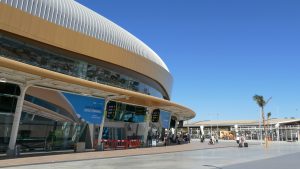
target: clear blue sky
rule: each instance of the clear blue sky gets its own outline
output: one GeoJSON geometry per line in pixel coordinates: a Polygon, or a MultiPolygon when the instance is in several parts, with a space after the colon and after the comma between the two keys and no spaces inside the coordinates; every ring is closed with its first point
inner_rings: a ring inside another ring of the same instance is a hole
{"type": "Polygon", "coordinates": [[[256,94],[262,95],[267,98],[272,96],[272,100],[266,107],[266,112],[271,111],[274,117],[300,117],[300,0],[294,0],[160,0],[93,0],[77,0],[82,4],[94,10],[127,30],[150,46],[167,64],[174,78],[174,84],[172,96],[172,101],[177,102],[193,109],[197,114],[194,121],[206,119],[259,119],[259,109],[251,97],[256,94]]]}

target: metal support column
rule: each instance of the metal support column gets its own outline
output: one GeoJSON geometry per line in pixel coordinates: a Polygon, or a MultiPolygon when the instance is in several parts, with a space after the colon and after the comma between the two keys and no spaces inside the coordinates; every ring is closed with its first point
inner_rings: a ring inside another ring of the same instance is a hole
{"type": "Polygon", "coordinates": [[[107,105],[109,101],[109,99],[107,98],[105,98],[104,108],[102,120],[99,128],[98,141],[97,146],[97,150],[103,150],[102,140],[102,136],[103,132],[104,124],[106,116],[106,113],[107,105]]]}
{"type": "Polygon", "coordinates": [[[285,133],[284,131],[286,139],[285,141],[288,141],[287,133],[288,135],[286,125],[285,127],[285,133]]]}
{"type": "Polygon", "coordinates": [[[260,139],[261,146],[263,143],[263,137],[262,128],[262,124],[261,126],[262,120],[260,116],[259,123],[259,127],[260,137],[259,141],[260,139]]]}
{"type": "Polygon", "coordinates": [[[147,138],[150,138],[148,137],[150,124],[151,118],[151,113],[153,112],[154,108],[148,108],[146,116],[145,128],[143,140],[144,144],[145,147],[151,145],[151,143],[149,143],[149,141],[152,142],[152,138],[151,140],[147,138]]]}
{"type": "Polygon", "coordinates": [[[300,136],[299,133],[300,135],[299,129],[300,129],[298,124],[297,131],[297,135],[298,141],[297,139],[298,143],[300,140],[300,136]]]}
{"type": "Polygon", "coordinates": [[[19,126],[21,116],[22,112],[22,109],[26,92],[26,90],[32,85],[20,85],[20,95],[18,98],[16,108],[15,110],[13,123],[11,132],[9,144],[7,152],[7,156],[12,157],[13,157],[19,154],[17,153],[16,152],[16,143],[19,126]]]}
{"type": "Polygon", "coordinates": [[[298,134],[300,134],[299,130],[299,126],[298,124],[297,136],[298,140],[296,141],[300,141],[300,135],[298,134]]]}
{"type": "Polygon", "coordinates": [[[277,141],[280,141],[280,125],[278,122],[275,126],[276,131],[277,141]]]}

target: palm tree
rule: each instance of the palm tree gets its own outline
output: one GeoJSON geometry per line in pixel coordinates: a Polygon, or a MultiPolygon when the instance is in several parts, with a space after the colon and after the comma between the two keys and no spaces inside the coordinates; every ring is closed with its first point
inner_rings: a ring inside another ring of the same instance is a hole
{"type": "MultiPolygon", "coordinates": [[[[270,132],[270,127],[269,123],[271,115],[272,115],[271,112],[268,112],[267,115],[267,127],[269,131],[268,132],[267,137],[270,132]]],[[[268,146],[268,139],[267,141],[267,145],[265,146],[268,146]]]]}
{"type": "Polygon", "coordinates": [[[268,112],[267,115],[267,121],[268,119],[267,123],[269,129],[269,121],[272,114],[270,113],[272,112],[268,112]]]}
{"type": "MultiPolygon", "coordinates": [[[[265,133],[267,131],[266,128],[265,117],[264,112],[264,108],[271,98],[271,97],[266,101],[265,101],[263,96],[258,95],[254,95],[253,98],[254,102],[255,100],[256,102],[261,109],[261,114],[263,122],[264,129],[265,133]]],[[[265,137],[265,142],[267,146],[266,136],[265,137]]]]}

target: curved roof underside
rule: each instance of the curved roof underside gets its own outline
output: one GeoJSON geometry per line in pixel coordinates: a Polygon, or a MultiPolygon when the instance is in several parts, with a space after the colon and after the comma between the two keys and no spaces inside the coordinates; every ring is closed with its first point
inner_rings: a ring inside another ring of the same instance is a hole
{"type": "Polygon", "coordinates": [[[170,112],[181,120],[187,120],[192,119],[196,115],[194,111],[188,108],[173,102],[159,98],[128,90],[106,85],[93,82],[63,74],[55,72],[41,68],[16,61],[2,57],[0,57],[0,76],[4,78],[9,82],[20,84],[25,84],[25,83],[34,85],[38,87],[44,87],[48,89],[60,90],[68,92],[81,94],[85,93],[94,97],[102,98],[114,96],[120,96],[120,98],[112,99],[119,102],[120,102],[152,108],[156,108],[164,110],[170,112]]]}
{"type": "Polygon", "coordinates": [[[104,17],[73,0],[0,0],[0,2],[5,3],[13,7],[17,8],[30,14],[41,18],[50,22],[72,30],[95,38],[105,42],[122,48],[139,55],[142,56],[159,65],[169,72],[169,71],[166,65],[158,55],[150,48],[140,40],[125,30],[109,20],[104,17]]]}

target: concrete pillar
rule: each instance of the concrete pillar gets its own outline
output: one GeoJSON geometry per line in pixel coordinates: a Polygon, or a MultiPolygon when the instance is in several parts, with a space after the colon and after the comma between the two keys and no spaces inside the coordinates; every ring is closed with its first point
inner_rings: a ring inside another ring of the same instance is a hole
{"type": "Polygon", "coordinates": [[[153,112],[154,108],[148,108],[146,115],[145,126],[145,130],[143,136],[144,147],[145,146],[152,145],[147,142],[151,140],[148,140],[148,135],[149,127],[151,119],[151,113],[153,112]]]}
{"type": "Polygon", "coordinates": [[[98,144],[97,150],[102,150],[102,141],[101,143],[103,131],[104,125],[105,120],[107,112],[106,112],[108,101],[109,103],[109,99],[106,98],[105,101],[104,106],[104,110],[102,120],[99,128],[98,141],[97,146],[98,144]]]}
{"type": "Polygon", "coordinates": [[[89,129],[90,137],[90,141],[93,149],[94,147],[95,149],[94,145],[94,138],[95,140],[94,135],[94,124],[90,124],[88,125],[89,129]]]}
{"type": "Polygon", "coordinates": [[[19,126],[21,116],[22,112],[22,109],[26,92],[26,90],[31,86],[29,85],[20,85],[20,96],[18,98],[16,108],[15,110],[13,123],[10,137],[9,146],[7,151],[7,155],[10,157],[14,157],[16,154],[15,155],[16,142],[19,126]]]}
{"type": "Polygon", "coordinates": [[[262,123],[262,119],[260,118],[259,122],[259,126],[260,138],[261,144],[263,144],[263,136],[262,127],[263,127],[261,123],[262,123]]]}
{"type": "Polygon", "coordinates": [[[238,125],[236,124],[234,125],[235,133],[235,140],[237,138],[238,134],[238,125]]]}
{"type": "MultiPolygon", "coordinates": [[[[281,135],[280,140],[283,141],[283,129],[281,127],[281,132],[280,133],[281,135]]],[[[280,132],[280,129],[279,130],[280,132]]]]}
{"type": "Polygon", "coordinates": [[[300,133],[299,128],[300,130],[300,126],[298,124],[297,136],[298,140],[296,141],[300,141],[300,134],[299,136],[300,133]]]}
{"type": "Polygon", "coordinates": [[[286,140],[284,141],[288,141],[288,139],[287,134],[288,134],[286,126],[285,127],[285,134],[286,140]]]}
{"type": "MultiPolygon", "coordinates": [[[[204,125],[200,126],[201,136],[204,135],[204,126],[202,126],[204,125]]],[[[201,137],[200,136],[200,138],[201,138],[201,137]]]]}
{"type": "Polygon", "coordinates": [[[276,134],[279,134],[277,136],[277,138],[278,136],[277,141],[281,141],[280,132],[280,127],[279,127],[277,132],[277,128],[276,130],[276,134]]]}
{"type": "Polygon", "coordinates": [[[276,129],[277,141],[280,141],[280,127],[279,129],[280,125],[278,122],[275,126],[276,129]]]}

